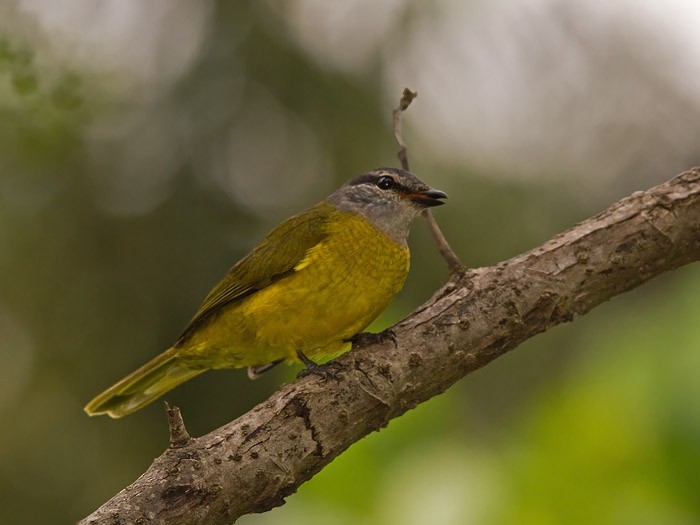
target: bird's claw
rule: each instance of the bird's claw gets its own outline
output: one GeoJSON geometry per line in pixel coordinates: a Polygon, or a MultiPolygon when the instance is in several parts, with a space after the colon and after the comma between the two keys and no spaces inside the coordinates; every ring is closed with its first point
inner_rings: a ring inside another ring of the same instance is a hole
{"type": "Polygon", "coordinates": [[[297,355],[306,367],[297,374],[297,378],[302,378],[311,375],[317,375],[326,380],[334,379],[334,380],[339,381],[338,374],[342,368],[337,362],[331,361],[322,365],[320,365],[310,359],[302,352],[298,350],[297,355]]]}
{"type": "Polygon", "coordinates": [[[333,361],[331,361],[322,365],[315,364],[310,366],[306,363],[306,368],[301,370],[297,375],[298,379],[312,375],[317,375],[327,381],[332,379],[333,380],[339,381],[339,373],[342,369],[339,364],[333,361]]]}

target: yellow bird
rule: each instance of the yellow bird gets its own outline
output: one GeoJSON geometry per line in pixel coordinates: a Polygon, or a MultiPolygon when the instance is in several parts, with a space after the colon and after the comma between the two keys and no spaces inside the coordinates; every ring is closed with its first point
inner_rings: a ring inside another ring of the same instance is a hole
{"type": "Polygon", "coordinates": [[[116,419],[136,411],[178,385],[209,369],[248,368],[252,379],[281,361],[300,362],[313,369],[318,361],[333,358],[350,349],[352,339],[379,316],[403,285],[409,270],[408,232],[412,222],[424,208],[442,204],[446,194],[428,186],[409,172],[392,168],[380,168],[354,178],[317,205],[284,221],[267,235],[259,245],[232,267],[219,284],[215,286],[173,346],[90,401],[84,409],[88,415],[106,414],[116,419]]]}

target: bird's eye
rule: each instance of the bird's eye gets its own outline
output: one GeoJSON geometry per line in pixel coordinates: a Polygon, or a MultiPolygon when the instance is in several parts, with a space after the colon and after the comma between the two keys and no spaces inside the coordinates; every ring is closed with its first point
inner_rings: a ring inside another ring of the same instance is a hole
{"type": "Polygon", "coordinates": [[[377,180],[376,184],[380,189],[385,190],[392,188],[394,185],[394,181],[391,177],[387,176],[382,176],[377,180]]]}

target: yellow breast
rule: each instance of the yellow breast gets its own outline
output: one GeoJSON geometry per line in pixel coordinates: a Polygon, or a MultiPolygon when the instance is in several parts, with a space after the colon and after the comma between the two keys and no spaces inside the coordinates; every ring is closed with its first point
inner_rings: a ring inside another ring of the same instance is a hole
{"type": "Polygon", "coordinates": [[[358,215],[336,211],[327,224],[327,237],[309,250],[290,275],[250,295],[221,314],[213,325],[217,330],[205,328],[193,338],[192,344],[198,347],[197,352],[207,353],[207,366],[214,368],[256,366],[282,359],[297,360],[296,353],[300,350],[313,360],[325,360],[348,350],[350,346],[344,340],[362,331],[381,313],[404,284],[409,268],[409,252],[407,246],[398,244],[358,215]]]}
{"type": "Polygon", "coordinates": [[[297,350],[301,350],[311,359],[327,359],[350,348],[342,341],[361,331],[381,313],[404,284],[409,268],[409,249],[394,242],[363,219],[353,214],[338,212],[338,219],[330,222],[328,237],[309,251],[306,256],[295,268],[294,274],[252,296],[245,306],[244,315],[256,328],[258,354],[269,357],[295,359],[297,350]]]}

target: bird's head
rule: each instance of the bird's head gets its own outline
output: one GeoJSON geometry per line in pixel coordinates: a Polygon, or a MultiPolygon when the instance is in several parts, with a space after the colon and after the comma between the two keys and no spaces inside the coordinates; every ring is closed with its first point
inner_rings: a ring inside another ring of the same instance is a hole
{"type": "Polygon", "coordinates": [[[407,171],[394,168],[380,168],[354,178],[331,195],[328,200],[341,210],[359,214],[399,243],[405,243],[411,223],[425,208],[440,205],[447,196],[444,192],[432,188],[407,171]]]}

